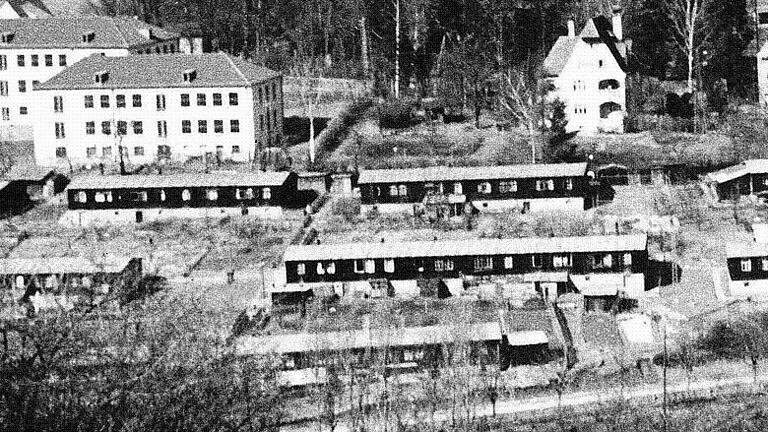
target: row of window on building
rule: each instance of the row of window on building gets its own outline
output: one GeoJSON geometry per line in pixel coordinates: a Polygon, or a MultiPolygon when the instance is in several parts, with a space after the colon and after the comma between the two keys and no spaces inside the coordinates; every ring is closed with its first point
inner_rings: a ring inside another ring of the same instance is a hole
{"type": "MultiPolygon", "coordinates": [[[[164,145],[160,145],[157,152],[158,158],[170,158],[171,156],[170,146],[164,145]]],[[[55,153],[57,158],[65,158],[69,155],[66,147],[61,146],[56,148],[55,153]]],[[[101,158],[111,159],[112,155],[112,146],[108,146],[102,148],[101,158]]],[[[86,156],[89,158],[97,158],[97,147],[93,146],[86,148],[86,156]]],[[[134,146],[133,151],[133,156],[145,156],[145,150],[144,146],[134,146]]],[[[235,155],[240,154],[241,150],[239,145],[231,145],[231,154],[235,155]]],[[[223,146],[217,146],[216,148],[218,154],[223,154],[223,146]]]]}
{"type": "MultiPolygon", "coordinates": [[[[10,86],[8,81],[0,81],[0,96],[9,96],[9,90],[10,86]]],[[[18,93],[26,93],[28,88],[26,80],[18,80],[18,93]]],[[[39,80],[32,80],[32,88],[36,89],[40,82],[39,80]]]]}
{"type": "MultiPolygon", "coordinates": [[[[238,200],[253,200],[256,196],[256,191],[252,188],[238,188],[234,197],[238,200]]],[[[98,191],[94,193],[93,201],[99,203],[112,203],[114,199],[112,191],[98,191]]],[[[129,195],[129,200],[136,202],[148,202],[148,191],[132,191],[129,195]]],[[[219,198],[219,190],[216,188],[208,188],[205,192],[206,199],[209,201],[217,201],[219,198]]],[[[271,187],[262,187],[260,192],[262,200],[268,200],[272,198],[271,187]]],[[[88,203],[88,196],[85,191],[79,191],[75,197],[75,201],[81,203],[88,203]]],[[[191,201],[192,197],[190,189],[183,189],[181,195],[182,201],[191,201]]],[[[159,196],[160,201],[167,201],[167,195],[165,190],[161,190],[159,196]]]]}
{"type": "MultiPolygon", "coordinates": [[[[37,288],[42,288],[52,290],[69,287],[70,288],[83,288],[90,289],[94,287],[94,282],[93,277],[87,275],[82,277],[74,276],[69,276],[65,277],[54,275],[49,275],[43,278],[42,286],[36,284],[37,288]]],[[[35,282],[35,277],[26,277],[23,275],[17,275],[14,280],[16,289],[22,290],[26,290],[30,284],[35,282]]],[[[99,294],[107,294],[110,289],[110,285],[106,283],[102,283],[97,289],[99,294]]]]}
{"type": "MultiPolygon", "coordinates": [[[[590,255],[590,264],[593,269],[613,269],[615,264],[613,254],[606,253],[590,255]]],[[[360,274],[376,274],[376,262],[372,259],[360,259],[354,261],[354,272],[360,274]]],[[[493,256],[479,256],[474,258],[474,271],[480,271],[494,270],[496,264],[493,256]]],[[[556,254],[551,256],[553,268],[572,268],[572,254],[556,254]]],[[[454,259],[436,259],[434,263],[434,272],[449,272],[454,270],[455,266],[454,259]]],[[[315,271],[317,275],[336,274],[336,263],[332,262],[318,262],[315,271]]],[[[543,254],[533,254],[531,258],[531,267],[536,268],[542,268],[545,258],[543,254]]],[[[395,273],[395,259],[385,259],[383,263],[383,272],[388,273],[395,273]]],[[[501,264],[505,270],[511,270],[515,268],[513,256],[505,256],[501,264]]],[[[632,253],[624,253],[622,262],[625,267],[630,267],[632,263],[632,253]]],[[[297,275],[303,275],[307,273],[306,263],[298,263],[297,268],[297,275]]],[[[423,267],[418,270],[423,272],[423,267]]]]}
{"type": "Polygon", "coordinates": [[[153,47],[149,47],[143,50],[140,49],[135,52],[138,54],[147,54],[174,53],[178,50],[174,44],[165,44],[161,46],[157,45],[153,47]]]}
{"type": "MultiPolygon", "coordinates": [[[[37,54],[29,54],[29,66],[34,67],[42,66],[49,67],[54,67],[54,54],[44,54],[42,56],[43,62],[40,61],[41,55],[37,54]]],[[[17,66],[24,67],[27,65],[27,56],[23,54],[19,54],[17,57],[17,66]]],[[[8,70],[8,60],[6,55],[0,55],[0,70],[8,70]]],[[[59,54],[57,63],[59,67],[67,67],[67,56],[64,54],[59,54]]]]}
{"type": "MultiPolygon", "coordinates": [[[[9,121],[10,119],[10,108],[8,107],[4,107],[0,108],[1,117],[3,121],[9,121]]],[[[24,106],[20,106],[19,109],[19,114],[22,115],[27,115],[28,113],[28,108],[24,106]]]]}
{"type": "MultiPolygon", "coordinates": [[[[752,260],[750,259],[742,259],[740,263],[741,269],[741,271],[746,273],[751,272],[752,272],[752,260]]],[[[768,271],[768,258],[763,258],[761,261],[761,265],[762,271],[768,271]]]]}
{"type": "MultiPolygon", "coordinates": [[[[158,111],[162,111],[166,109],[166,95],[157,93],[155,106],[158,111]]],[[[118,93],[115,97],[115,106],[118,108],[126,108],[127,104],[126,95],[118,93]]],[[[143,105],[142,94],[133,94],[131,97],[131,106],[135,108],[141,108],[143,105]]],[[[99,106],[102,108],[111,108],[111,100],[110,95],[99,95],[99,106]]],[[[212,93],[211,100],[213,106],[223,106],[223,98],[222,93],[212,93]]],[[[95,102],[94,95],[84,95],[84,108],[95,108],[95,102]]],[[[228,101],[230,106],[237,106],[239,103],[239,97],[237,92],[230,92],[228,95],[228,101]]],[[[54,96],[54,112],[63,112],[62,96],[54,96]]],[[[203,93],[197,93],[197,106],[207,106],[208,100],[207,94],[203,93]]],[[[185,93],[180,95],[180,100],[181,106],[190,106],[190,94],[185,93]]]]}
{"type": "MultiPolygon", "coordinates": [[[[114,132],[119,136],[124,136],[128,134],[129,128],[129,122],[121,120],[116,122],[110,121],[103,121],[100,123],[102,135],[112,135],[114,122],[114,132]]],[[[56,139],[66,139],[65,123],[57,121],[54,125],[56,139]]],[[[141,136],[144,132],[144,125],[143,121],[131,121],[130,123],[133,134],[141,136]]],[[[157,131],[158,137],[166,137],[168,133],[167,121],[161,120],[157,122],[157,131]]],[[[212,120],[213,133],[225,133],[224,120],[212,120]]],[[[85,124],[85,131],[86,135],[96,135],[96,121],[87,121],[85,124]]],[[[230,120],[228,129],[230,133],[240,133],[240,122],[236,119],[230,120]]],[[[182,120],[181,125],[181,133],[192,133],[192,124],[191,120],[182,120]]],[[[197,127],[198,133],[208,133],[209,129],[207,120],[198,120],[197,127]]]]}
{"type": "MultiPolygon", "coordinates": [[[[517,192],[518,188],[517,180],[500,181],[498,188],[498,193],[506,193],[517,192]]],[[[553,179],[546,179],[542,180],[536,180],[535,186],[537,191],[551,191],[555,190],[555,183],[553,179]]],[[[409,188],[405,185],[389,185],[389,196],[407,196],[409,188]]],[[[493,185],[489,182],[484,182],[477,185],[477,192],[481,194],[489,194],[493,193],[493,185]]],[[[434,184],[429,183],[425,187],[428,191],[432,191],[444,194],[444,185],[440,182],[436,188],[434,184]]],[[[453,184],[453,194],[459,195],[463,194],[463,183],[457,182],[453,184]]],[[[565,190],[573,190],[573,179],[565,179],[565,190]]]]}

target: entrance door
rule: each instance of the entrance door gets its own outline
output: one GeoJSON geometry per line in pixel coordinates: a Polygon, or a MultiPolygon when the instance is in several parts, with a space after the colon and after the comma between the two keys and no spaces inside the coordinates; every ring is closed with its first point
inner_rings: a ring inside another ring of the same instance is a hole
{"type": "Polygon", "coordinates": [[[143,221],[143,212],[141,211],[136,211],[135,217],[136,221],[136,223],[142,223],[143,221]]]}
{"type": "Polygon", "coordinates": [[[522,213],[524,214],[529,212],[530,210],[530,202],[526,201],[524,203],[523,201],[523,206],[522,213]]]}

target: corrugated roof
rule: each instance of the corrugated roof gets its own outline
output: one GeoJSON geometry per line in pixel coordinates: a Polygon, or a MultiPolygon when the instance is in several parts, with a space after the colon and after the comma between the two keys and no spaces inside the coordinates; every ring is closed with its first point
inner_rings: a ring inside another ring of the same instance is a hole
{"type": "Polygon", "coordinates": [[[186,54],[145,55],[137,55],[117,57],[102,56],[98,54],[90,56],[71,66],[38,87],[39,90],[65,89],[102,89],[190,87],[243,87],[279,76],[279,73],[230,56],[224,53],[186,54]],[[96,83],[93,76],[105,70],[109,75],[106,83],[96,83]],[[197,76],[190,82],[184,80],[184,73],[193,69],[197,76]]]}
{"type": "Polygon", "coordinates": [[[753,243],[728,243],[726,247],[727,258],[737,258],[760,257],[768,257],[768,244],[755,242],[753,243]]]}
{"type": "Polygon", "coordinates": [[[48,257],[44,258],[28,258],[0,259],[0,274],[10,275],[65,274],[90,274],[103,272],[108,273],[118,273],[124,270],[130,262],[131,258],[117,257],[112,257],[108,259],[100,260],[92,260],[84,258],[64,257],[48,257]]]}
{"type": "Polygon", "coordinates": [[[632,251],[647,250],[647,235],[639,235],[570,237],[495,239],[458,240],[436,241],[365,243],[329,244],[298,246],[289,246],[285,253],[283,261],[315,261],[345,259],[371,259],[413,257],[436,257],[490,255],[510,255],[536,253],[561,253],[632,251]]]}
{"type": "Polygon", "coordinates": [[[418,346],[428,344],[439,344],[460,341],[501,341],[501,331],[499,323],[495,322],[482,323],[457,326],[441,326],[409,327],[387,330],[377,329],[340,332],[308,333],[286,334],[239,338],[237,345],[237,352],[242,355],[261,355],[273,353],[280,354],[330,350],[359,349],[370,347],[395,346],[418,346]]]}
{"type": "Polygon", "coordinates": [[[81,16],[77,17],[56,17],[36,19],[8,19],[0,20],[0,33],[13,33],[13,37],[10,43],[0,44],[0,49],[35,48],[67,48],[76,49],[80,48],[93,49],[122,48],[126,49],[160,40],[171,40],[177,38],[177,34],[132,18],[120,17],[81,16]],[[84,43],[82,39],[84,33],[94,32],[95,36],[92,42],[84,43]],[[151,37],[148,38],[144,30],[151,30],[151,37]]]}
{"type": "Polygon", "coordinates": [[[2,176],[3,179],[13,181],[43,181],[55,172],[53,168],[27,164],[22,165],[14,165],[7,173],[2,176]]]}
{"type": "Polygon", "coordinates": [[[707,175],[708,180],[713,182],[722,183],[750,174],[764,174],[768,173],[768,159],[754,159],[750,160],[747,160],[739,164],[711,173],[707,175]]]}
{"type": "Polygon", "coordinates": [[[587,163],[572,163],[570,164],[529,164],[498,166],[472,167],[434,167],[403,169],[373,170],[361,171],[358,181],[359,184],[380,183],[468,180],[531,178],[571,177],[584,176],[587,170],[587,163]]]}
{"type": "Polygon", "coordinates": [[[68,185],[68,189],[74,190],[87,189],[134,189],[197,187],[235,187],[279,186],[284,184],[291,173],[284,172],[237,173],[228,172],[224,173],[196,174],[191,173],[160,175],[133,175],[123,176],[115,175],[103,176],[97,175],[77,177],[68,185]]]}

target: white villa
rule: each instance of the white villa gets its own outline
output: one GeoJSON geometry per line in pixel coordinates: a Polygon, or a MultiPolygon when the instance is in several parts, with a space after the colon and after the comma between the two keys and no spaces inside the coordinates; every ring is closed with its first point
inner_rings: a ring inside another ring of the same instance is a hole
{"type": "Polygon", "coordinates": [[[623,34],[621,9],[615,7],[612,19],[601,16],[589,20],[578,36],[575,31],[575,23],[571,20],[568,24],[568,35],[559,38],[544,61],[544,70],[547,78],[554,84],[555,89],[549,96],[551,100],[557,98],[565,102],[568,119],[568,132],[577,131],[583,134],[593,134],[603,132],[624,133],[624,118],[626,114],[626,85],[627,67],[626,63],[627,45],[623,34]]]}

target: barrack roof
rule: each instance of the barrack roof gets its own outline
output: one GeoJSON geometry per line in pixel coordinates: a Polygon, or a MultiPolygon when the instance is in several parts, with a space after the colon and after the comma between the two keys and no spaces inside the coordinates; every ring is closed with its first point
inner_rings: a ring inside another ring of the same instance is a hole
{"type": "MultiPolygon", "coordinates": [[[[488,322],[458,326],[437,325],[420,327],[408,327],[392,329],[379,329],[313,333],[303,333],[245,337],[238,339],[237,352],[242,355],[253,355],[299,353],[318,351],[353,349],[361,349],[369,347],[396,346],[419,346],[427,344],[432,345],[462,341],[500,341],[502,336],[499,322],[488,322]]],[[[546,335],[542,332],[524,332],[515,339],[518,345],[522,345],[529,340],[533,344],[547,343],[546,335]]]]}
{"type": "Polygon", "coordinates": [[[281,76],[279,73],[222,52],[216,53],[190,54],[177,53],[173,54],[136,55],[115,57],[94,54],[69,67],[39,86],[37,90],[53,90],[155,88],[245,87],[281,76]],[[108,74],[106,82],[96,82],[93,76],[104,72],[108,74]],[[184,74],[195,71],[195,77],[190,80],[185,80],[184,74]]]}
{"type": "Polygon", "coordinates": [[[0,177],[4,180],[15,181],[19,181],[42,182],[55,173],[55,169],[50,167],[45,167],[28,164],[23,165],[14,165],[7,173],[0,177]]]}
{"type": "Polygon", "coordinates": [[[115,189],[140,189],[163,188],[206,187],[237,187],[282,186],[289,177],[290,172],[227,173],[211,173],[207,174],[191,173],[160,175],[130,175],[126,176],[114,175],[104,176],[96,175],[77,177],[68,185],[68,190],[100,189],[104,190],[115,189]]]}
{"type": "Polygon", "coordinates": [[[0,19],[0,33],[14,34],[9,42],[0,44],[0,49],[39,48],[96,49],[122,48],[126,49],[160,41],[177,39],[180,35],[130,17],[79,16],[75,17],[56,17],[33,19],[0,19]],[[83,34],[93,32],[94,36],[92,42],[83,42],[83,34]],[[149,38],[147,33],[149,29],[149,38]]]}
{"type": "Polygon", "coordinates": [[[84,258],[70,257],[47,257],[45,258],[24,258],[0,259],[0,274],[9,275],[29,275],[52,274],[84,274],[107,273],[118,273],[123,271],[128,265],[132,258],[120,257],[111,257],[106,259],[92,260],[84,258]]]}
{"type": "Polygon", "coordinates": [[[358,180],[358,184],[381,183],[437,181],[506,179],[529,178],[572,177],[582,176],[586,175],[587,163],[565,163],[561,164],[528,164],[497,166],[467,167],[433,167],[402,169],[366,170],[361,172],[358,180]]]}
{"type": "Polygon", "coordinates": [[[739,164],[708,174],[707,178],[711,181],[722,183],[750,174],[764,174],[768,173],[768,159],[753,159],[744,161],[739,164]]]}
{"type": "Polygon", "coordinates": [[[284,261],[313,261],[355,259],[370,259],[420,257],[438,257],[492,255],[509,255],[539,253],[618,252],[625,251],[641,251],[647,249],[647,237],[644,233],[637,235],[624,235],[569,237],[493,239],[399,242],[328,244],[301,246],[289,246],[284,255],[284,261]]]}
{"type": "Polygon", "coordinates": [[[728,243],[726,247],[727,258],[739,258],[762,257],[768,257],[768,244],[755,242],[751,243],[746,243],[742,242],[740,243],[728,243]]]}

